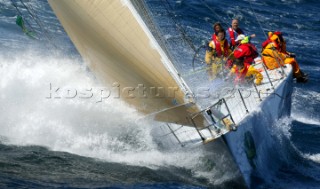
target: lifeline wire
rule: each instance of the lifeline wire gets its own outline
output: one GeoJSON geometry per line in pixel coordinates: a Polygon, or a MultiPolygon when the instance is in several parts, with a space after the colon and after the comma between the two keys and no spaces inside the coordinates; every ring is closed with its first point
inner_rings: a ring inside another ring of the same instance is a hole
{"type": "MultiPolygon", "coordinates": [[[[18,8],[17,5],[12,1],[14,0],[11,0],[11,4],[13,5],[13,8],[14,6],[20,16],[22,17],[22,13],[21,12],[18,8]]],[[[29,28],[30,27],[32,30],[32,32],[36,33],[36,31],[32,26],[26,19],[25,21],[29,28]]]]}
{"type": "Polygon", "coordinates": [[[166,1],[166,5],[167,3],[168,7],[165,6],[166,9],[168,13],[169,13],[177,28],[180,32],[182,34],[182,38],[186,41],[193,50],[195,53],[196,51],[197,50],[189,36],[187,34],[184,28],[180,26],[176,20],[175,21],[175,16],[172,12],[172,11],[170,13],[169,7],[172,10],[173,10],[173,9],[168,1],[169,0],[164,0],[162,1],[166,1]]]}
{"type": "MultiPolygon", "coordinates": [[[[28,13],[31,17],[37,24],[44,33],[44,35],[47,39],[51,45],[57,49],[59,48],[53,43],[51,36],[50,38],[49,35],[49,34],[43,26],[41,22],[42,21],[37,21],[39,20],[37,16],[34,16],[36,15],[32,13],[22,0],[20,0],[21,4],[24,6],[28,13]]],[[[18,13],[22,18],[23,15],[21,11],[20,11],[16,3],[12,0],[10,0],[12,5],[14,6],[18,13]]],[[[36,31],[32,26],[27,20],[24,21],[27,23],[28,27],[30,27],[32,30],[32,32],[36,33],[36,31]]]]}
{"type": "Polygon", "coordinates": [[[40,20],[39,22],[40,19],[35,15],[37,14],[32,13],[22,0],[19,1],[22,3],[22,4],[26,9],[33,19],[38,25],[40,28],[45,34],[44,34],[46,38],[47,38],[50,43],[51,44],[57,49],[59,48],[53,43],[52,38],[49,34],[49,33],[42,24],[40,20]]]}
{"type": "Polygon", "coordinates": [[[265,36],[266,40],[268,38],[266,34],[263,29],[261,24],[257,17],[255,12],[253,8],[252,7],[251,1],[249,0],[250,7],[258,23],[260,28],[265,36]]]}

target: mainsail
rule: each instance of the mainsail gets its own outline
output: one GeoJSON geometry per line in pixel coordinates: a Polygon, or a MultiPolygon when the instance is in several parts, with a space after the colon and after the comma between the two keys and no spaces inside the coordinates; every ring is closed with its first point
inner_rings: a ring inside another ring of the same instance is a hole
{"type": "MultiPolygon", "coordinates": [[[[110,86],[119,86],[120,92],[118,96],[141,112],[147,114],[160,111],[164,109],[170,109],[170,111],[162,112],[160,116],[155,116],[156,120],[186,125],[193,125],[188,116],[199,111],[198,107],[193,102],[192,93],[183,80],[179,75],[167,56],[152,35],[129,0],[48,0],[51,6],[64,28],[89,67],[104,84],[110,86]]],[[[198,126],[205,124],[203,119],[199,119],[196,124],[198,126]]]]}

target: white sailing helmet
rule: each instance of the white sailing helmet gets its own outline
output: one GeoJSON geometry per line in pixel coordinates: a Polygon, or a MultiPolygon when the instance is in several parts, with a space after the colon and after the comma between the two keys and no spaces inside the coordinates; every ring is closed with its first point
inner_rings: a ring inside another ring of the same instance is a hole
{"type": "Polygon", "coordinates": [[[242,41],[245,37],[245,35],[243,34],[239,34],[241,35],[238,35],[235,41],[242,41]]]}

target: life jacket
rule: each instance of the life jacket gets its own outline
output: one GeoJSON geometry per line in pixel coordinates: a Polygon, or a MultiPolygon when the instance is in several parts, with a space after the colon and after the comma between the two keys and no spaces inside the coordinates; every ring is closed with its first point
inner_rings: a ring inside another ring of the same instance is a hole
{"type": "Polygon", "coordinates": [[[216,39],[217,40],[213,40],[213,41],[215,45],[215,49],[218,57],[222,57],[220,56],[224,55],[222,56],[227,57],[229,53],[228,50],[229,50],[228,43],[226,39],[224,39],[224,46],[223,44],[224,48],[223,51],[224,51],[222,55],[222,52],[221,45],[219,41],[216,39]]]}
{"type": "Polygon", "coordinates": [[[249,69],[250,65],[251,64],[244,63],[244,67],[242,72],[240,72],[240,71],[237,67],[235,71],[236,75],[235,81],[239,82],[243,82],[249,69]]]}
{"type": "Polygon", "coordinates": [[[215,33],[212,35],[212,39],[213,41],[217,40],[217,35],[215,33]]]}
{"type": "MultiPolygon", "coordinates": [[[[229,35],[231,40],[231,44],[232,46],[236,46],[235,35],[234,31],[231,27],[229,28],[228,29],[229,35]]],[[[245,34],[243,32],[239,27],[236,31],[238,35],[243,34],[245,34]]]]}
{"type": "Polygon", "coordinates": [[[244,43],[246,44],[242,44],[239,46],[237,48],[234,52],[234,56],[237,58],[244,58],[244,62],[249,64],[253,64],[252,63],[257,56],[258,58],[258,54],[259,55],[256,48],[253,44],[249,43],[244,43]]]}
{"type": "Polygon", "coordinates": [[[254,59],[258,57],[259,55],[259,53],[258,53],[256,48],[253,44],[249,43],[247,43],[250,49],[251,53],[251,57],[254,59]]]}
{"type": "Polygon", "coordinates": [[[264,57],[270,57],[274,58],[273,52],[272,54],[267,54],[265,53],[265,49],[276,50],[273,48],[276,48],[277,49],[274,42],[269,39],[265,40],[262,44],[262,49],[261,51],[262,55],[262,59],[264,63],[266,62],[264,57]],[[272,45],[268,47],[269,44],[273,44],[272,45]]]}
{"type": "Polygon", "coordinates": [[[269,38],[263,42],[262,45],[262,50],[265,49],[265,48],[268,44],[272,42],[269,38]]]}
{"type": "Polygon", "coordinates": [[[269,32],[268,35],[268,39],[263,42],[262,45],[262,51],[268,44],[273,43],[273,45],[278,51],[282,51],[282,45],[285,43],[281,32],[273,32],[275,33],[269,32]]]}

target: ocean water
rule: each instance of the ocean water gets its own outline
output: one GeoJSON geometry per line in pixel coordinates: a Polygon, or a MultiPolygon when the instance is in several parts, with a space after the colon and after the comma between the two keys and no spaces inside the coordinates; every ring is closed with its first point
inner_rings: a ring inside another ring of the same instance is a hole
{"type": "MultiPolygon", "coordinates": [[[[195,149],[189,150],[183,149],[172,152],[165,152],[160,150],[150,134],[152,125],[137,124],[136,120],[142,116],[136,111],[120,101],[112,99],[102,100],[100,92],[104,87],[87,68],[58,21],[47,2],[43,0],[0,0],[0,159],[0,188],[237,188],[237,182],[233,180],[234,176],[226,167],[224,172],[217,172],[214,165],[205,158],[212,153],[195,149]],[[26,29],[35,33],[33,38],[25,34],[15,22],[20,13],[25,20],[26,29]],[[83,94],[88,88],[92,88],[92,98],[86,98],[83,94]],[[59,93],[52,92],[58,89],[59,93]]],[[[254,33],[258,36],[252,40],[259,49],[267,32],[279,30],[285,33],[288,50],[297,54],[297,59],[303,71],[309,73],[309,82],[305,84],[295,83],[293,96],[291,116],[282,118],[273,126],[275,137],[282,150],[281,165],[273,179],[253,178],[256,184],[253,188],[320,188],[320,113],[320,89],[319,85],[320,71],[319,50],[320,24],[320,2],[313,0],[250,1],[168,0],[147,0],[146,3],[175,60],[181,63],[176,67],[182,74],[186,74],[186,80],[192,84],[192,60],[195,48],[201,46],[203,42],[211,37],[212,23],[220,21],[225,28],[230,24],[232,18],[237,17],[240,21],[240,26],[249,34],[254,33]]]]}

